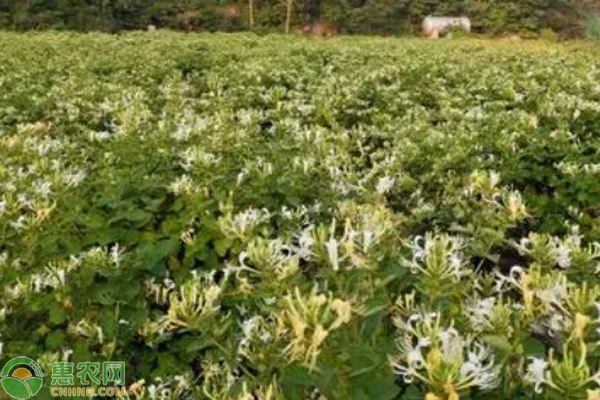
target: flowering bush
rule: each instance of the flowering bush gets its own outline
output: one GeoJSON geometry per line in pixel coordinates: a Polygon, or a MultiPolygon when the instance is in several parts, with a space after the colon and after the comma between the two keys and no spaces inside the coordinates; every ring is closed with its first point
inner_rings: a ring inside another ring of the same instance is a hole
{"type": "Polygon", "coordinates": [[[44,372],[56,361],[125,360],[129,399],[599,399],[600,369],[600,243],[600,155],[598,61],[594,49],[583,44],[495,43],[480,41],[435,42],[374,38],[338,38],[325,41],[274,36],[230,35],[187,35],[164,32],[115,36],[95,34],[1,34],[0,94],[0,362],[22,354],[38,360],[44,372]]]}

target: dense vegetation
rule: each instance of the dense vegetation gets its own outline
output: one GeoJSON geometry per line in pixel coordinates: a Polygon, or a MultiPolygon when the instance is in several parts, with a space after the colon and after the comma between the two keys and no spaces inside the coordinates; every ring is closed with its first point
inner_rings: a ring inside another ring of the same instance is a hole
{"type": "Polygon", "coordinates": [[[190,30],[239,30],[252,29],[258,32],[282,31],[287,14],[287,4],[291,5],[291,24],[298,26],[317,19],[332,20],[339,24],[342,32],[353,33],[414,33],[425,16],[431,14],[465,14],[472,18],[475,32],[492,34],[507,33],[535,34],[545,29],[551,29],[562,36],[582,35],[590,21],[595,19],[593,12],[598,2],[594,0],[347,0],[111,0],[3,0],[0,4],[0,28],[24,30],[33,29],[64,29],[118,31],[125,29],[144,29],[150,24],[163,28],[190,30]]]}
{"type": "Polygon", "coordinates": [[[130,398],[291,399],[557,399],[592,399],[600,381],[599,317],[600,217],[600,56],[592,45],[519,44],[468,40],[435,42],[373,38],[312,39],[229,34],[193,35],[160,32],[148,34],[0,34],[0,337],[3,362],[21,354],[38,360],[49,377],[51,361],[126,360],[130,398]]]}

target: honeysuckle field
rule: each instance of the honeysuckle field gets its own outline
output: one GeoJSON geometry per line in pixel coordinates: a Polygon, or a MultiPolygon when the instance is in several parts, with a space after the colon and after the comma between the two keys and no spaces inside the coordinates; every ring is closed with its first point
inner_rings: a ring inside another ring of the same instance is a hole
{"type": "MultiPolygon", "coordinates": [[[[0,318],[1,363],[20,355],[38,360],[47,378],[53,361],[126,361],[128,399],[416,399],[600,399],[600,47],[582,43],[560,44],[474,40],[428,41],[413,39],[343,37],[326,40],[297,37],[155,32],[118,35],[53,33],[0,34],[0,318]]],[[[50,397],[47,383],[38,398],[50,397]]]]}

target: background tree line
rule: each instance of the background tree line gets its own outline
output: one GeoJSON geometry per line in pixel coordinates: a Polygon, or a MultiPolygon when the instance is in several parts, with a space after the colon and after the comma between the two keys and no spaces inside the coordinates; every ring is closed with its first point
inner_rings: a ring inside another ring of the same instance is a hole
{"type": "Polygon", "coordinates": [[[533,34],[550,29],[562,36],[578,36],[584,33],[586,22],[594,21],[599,2],[588,0],[0,0],[0,28],[20,30],[43,29],[56,29],[116,31],[135,29],[145,29],[149,25],[165,28],[185,30],[222,30],[227,31],[252,29],[261,32],[282,31],[288,18],[292,26],[301,26],[311,21],[325,19],[336,22],[342,33],[408,34],[418,32],[423,17],[430,14],[464,14],[472,19],[474,31],[489,34],[511,33],[533,34]]]}

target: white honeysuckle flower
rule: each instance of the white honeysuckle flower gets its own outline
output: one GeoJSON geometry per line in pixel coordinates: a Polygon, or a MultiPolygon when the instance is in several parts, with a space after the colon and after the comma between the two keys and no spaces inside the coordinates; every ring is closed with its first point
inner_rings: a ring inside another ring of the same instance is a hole
{"type": "Polygon", "coordinates": [[[175,287],[176,289],[176,283],[170,278],[164,278],[163,280],[163,284],[166,289],[169,290],[173,290],[175,287]]]}
{"type": "Polygon", "coordinates": [[[496,301],[494,297],[488,297],[490,298],[473,300],[466,306],[465,311],[474,330],[480,332],[490,328],[491,326],[491,320],[493,316],[493,311],[496,301]]]}
{"type": "Polygon", "coordinates": [[[254,316],[252,317],[244,320],[241,325],[242,331],[244,336],[246,337],[250,337],[252,333],[258,325],[260,318],[259,316],[254,316]]]}
{"type": "Polygon", "coordinates": [[[47,198],[51,193],[52,184],[51,182],[43,181],[39,180],[41,181],[37,181],[33,188],[33,190],[35,193],[43,198],[47,198]]]}
{"type": "Polygon", "coordinates": [[[81,170],[76,172],[70,171],[66,171],[62,173],[62,178],[65,184],[69,187],[75,187],[79,185],[85,179],[86,175],[86,174],[85,170],[81,170]]]}
{"type": "Polygon", "coordinates": [[[249,125],[252,123],[254,115],[254,110],[242,109],[243,110],[238,110],[237,115],[238,118],[240,123],[244,125],[249,125]]]}
{"type": "Polygon", "coordinates": [[[65,350],[64,349],[63,354],[62,361],[65,362],[69,361],[70,358],[73,353],[73,350],[69,348],[65,350]]]}
{"type": "Polygon", "coordinates": [[[210,153],[204,151],[198,147],[191,147],[180,153],[179,157],[183,160],[179,164],[187,171],[191,171],[196,165],[209,166],[214,164],[218,161],[217,157],[210,153]]]}
{"type": "Polygon", "coordinates": [[[393,187],[395,183],[395,179],[387,176],[380,178],[376,186],[376,190],[378,194],[382,195],[388,193],[393,187]]]}
{"type": "Polygon", "coordinates": [[[524,380],[534,385],[535,393],[542,393],[542,385],[547,382],[546,374],[546,370],[548,365],[547,361],[543,359],[535,357],[529,357],[531,362],[527,367],[526,373],[524,377],[524,380]]]}
{"type": "Polygon", "coordinates": [[[456,252],[452,253],[448,256],[448,260],[451,267],[452,268],[459,273],[461,268],[463,264],[463,262],[460,256],[461,255],[456,252]]]}
{"type": "Polygon", "coordinates": [[[560,305],[567,296],[567,288],[562,284],[556,284],[544,289],[540,289],[536,291],[536,296],[545,304],[549,306],[554,305],[560,305]]]}
{"type": "Polygon", "coordinates": [[[508,203],[507,207],[510,214],[513,218],[518,218],[526,215],[526,208],[523,202],[521,194],[514,191],[509,193],[508,199],[508,203]]]}
{"type": "Polygon", "coordinates": [[[338,242],[335,238],[331,238],[327,241],[326,246],[328,256],[330,263],[333,268],[334,272],[339,270],[339,263],[338,242]]]}
{"type": "Polygon", "coordinates": [[[33,203],[26,193],[18,193],[17,196],[17,201],[21,207],[32,208],[33,208],[33,203]]]}
{"type": "Polygon", "coordinates": [[[363,253],[367,253],[369,250],[374,241],[375,233],[371,230],[364,230],[363,233],[363,253]]]}
{"type": "Polygon", "coordinates": [[[551,315],[546,325],[548,329],[548,336],[553,337],[561,333],[566,331],[567,327],[568,320],[564,316],[557,312],[551,315]]]}
{"type": "Polygon", "coordinates": [[[529,238],[525,238],[525,237],[520,239],[519,244],[518,243],[517,248],[521,254],[530,254],[532,249],[532,242],[529,238]]]}
{"type": "Polygon", "coordinates": [[[270,298],[265,298],[264,301],[266,305],[274,305],[276,302],[276,298],[274,297],[268,297],[270,298]]]}
{"type": "Polygon", "coordinates": [[[426,276],[438,275],[442,279],[449,279],[457,282],[470,273],[469,269],[465,268],[466,264],[462,259],[461,254],[464,247],[464,243],[463,239],[453,236],[428,234],[424,237],[420,236],[415,237],[409,247],[412,251],[412,262],[403,258],[403,264],[409,268],[415,274],[420,273],[426,276]],[[437,252],[442,252],[445,254],[446,262],[440,260],[437,252]],[[428,261],[435,260],[431,263],[428,261]]]}
{"type": "Polygon", "coordinates": [[[473,349],[468,351],[467,360],[462,365],[460,371],[460,380],[466,381],[474,378],[473,385],[480,387],[482,389],[492,389],[498,385],[498,371],[493,361],[493,358],[489,349],[478,343],[473,346],[473,349]]]}
{"type": "Polygon", "coordinates": [[[500,368],[495,364],[492,351],[485,345],[478,342],[472,337],[465,337],[452,327],[444,328],[440,326],[441,316],[435,313],[427,313],[415,312],[407,318],[395,318],[394,322],[398,328],[400,336],[398,343],[401,353],[390,361],[395,373],[401,376],[406,383],[410,383],[416,379],[428,385],[451,385],[453,390],[460,391],[472,387],[477,387],[484,390],[495,388],[499,382],[500,368]],[[458,374],[444,375],[456,366],[460,367],[458,374]]]}
{"type": "Polygon", "coordinates": [[[579,225],[573,225],[571,226],[570,227],[570,231],[571,231],[567,238],[567,241],[575,246],[581,246],[582,242],[583,235],[580,234],[580,229],[579,225]]]}
{"type": "Polygon", "coordinates": [[[492,187],[496,187],[500,182],[501,178],[499,173],[495,171],[491,171],[489,175],[489,180],[490,184],[492,187]]]}
{"type": "Polygon", "coordinates": [[[266,331],[260,334],[259,338],[263,343],[267,343],[271,341],[273,337],[269,332],[266,331]]]}
{"type": "Polygon", "coordinates": [[[111,133],[107,131],[90,131],[88,135],[89,140],[93,142],[100,142],[105,141],[111,138],[111,133]]]}
{"type": "Polygon", "coordinates": [[[121,254],[119,245],[118,243],[113,246],[112,247],[110,253],[110,259],[113,264],[118,268],[120,266],[121,258],[121,254]]]}
{"type": "Polygon", "coordinates": [[[244,268],[251,269],[245,264],[245,260],[248,258],[248,254],[247,251],[243,251],[239,254],[238,259],[238,261],[241,267],[244,268]]]}
{"type": "Polygon", "coordinates": [[[413,241],[413,245],[411,247],[413,251],[413,260],[416,261],[422,262],[425,258],[431,245],[423,236],[416,236],[413,241]],[[423,242],[424,244],[423,246],[419,243],[423,242]]]}
{"type": "Polygon", "coordinates": [[[501,294],[511,289],[506,284],[508,280],[507,278],[498,271],[496,271],[496,275],[494,281],[494,287],[493,291],[494,293],[501,294]]]}
{"type": "Polygon", "coordinates": [[[227,263],[226,263],[224,268],[223,269],[224,279],[228,279],[231,276],[236,274],[244,269],[245,268],[241,266],[237,266],[227,263]]]}
{"type": "Polygon", "coordinates": [[[346,228],[342,241],[346,243],[354,243],[358,234],[358,232],[352,228],[346,227],[346,228]]]}
{"type": "Polygon", "coordinates": [[[294,215],[292,211],[288,207],[284,206],[283,206],[280,212],[282,217],[285,219],[290,220],[292,219],[294,215]]]}
{"type": "Polygon", "coordinates": [[[441,346],[442,358],[447,362],[453,362],[460,359],[462,356],[463,347],[462,349],[463,340],[457,331],[453,328],[449,328],[442,331],[439,335],[441,342],[441,346]]]}
{"type": "Polygon", "coordinates": [[[31,284],[33,285],[33,289],[35,293],[39,293],[45,286],[45,279],[43,275],[39,274],[33,274],[31,277],[31,284]]]}
{"type": "Polygon", "coordinates": [[[417,345],[419,348],[423,348],[431,346],[432,342],[431,338],[429,337],[419,337],[417,345]]]}
{"type": "Polygon", "coordinates": [[[189,193],[193,191],[193,182],[190,176],[186,175],[182,175],[174,180],[168,187],[170,191],[176,195],[184,194],[185,193],[189,193]]]}
{"type": "Polygon", "coordinates": [[[102,328],[99,326],[96,327],[97,332],[98,340],[100,344],[103,344],[104,338],[104,334],[102,328]]]}
{"type": "Polygon", "coordinates": [[[152,384],[147,388],[148,392],[148,394],[152,400],[156,399],[156,395],[158,390],[157,386],[153,384],[152,384]]]}
{"type": "Polygon", "coordinates": [[[255,226],[264,221],[269,217],[269,212],[265,210],[260,210],[251,208],[244,211],[234,215],[231,221],[232,228],[240,235],[243,235],[255,227],[255,226]]]}
{"type": "Polygon", "coordinates": [[[312,249],[315,241],[312,234],[314,227],[311,225],[302,230],[298,236],[297,234],[298,242],[298,247],[296,250],[298,257],[305,260],[309,260],[312,254],[312,249]]]}
{"type": "Polygon", "coordinates": [[[565,269],[571,266],[571,252],[569,248],[562,243],[561,242],[558,246],[557,262],[560,267],[565,269]]]}
{"type": "Polygon", "coordinates": [[[392,362],[392,367],[395,373],[401,377],[404,383],[409,384],[413,383],[415,376],[418,374],[416,369],[412,367],[403,365],[399,363],[392,362]]]}
{"type": "Polygon", "coordinates": [[[262,318],[259,316],[255,316],[246,319],[245,318],[241,324],[242,333],[242,337],[240,341],[239,346],[241,352],[246,351],[242,348],[247,348],[254,333],[258,327],[259,322],[262,318]]]}
{"type": "Polygon", "coordinates": [[[408,351],[406,356],[408,365],[413,367],[416,369],[420,369],[423,367],[424,363],[424,359],[421,350],[421,348],[417,346],[408,351]]]}

